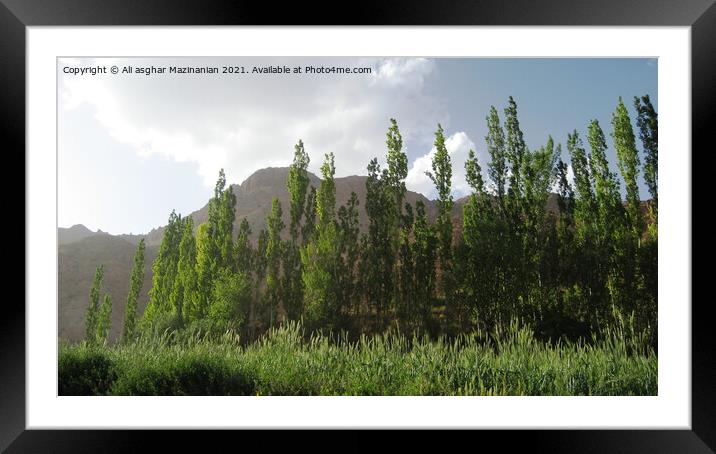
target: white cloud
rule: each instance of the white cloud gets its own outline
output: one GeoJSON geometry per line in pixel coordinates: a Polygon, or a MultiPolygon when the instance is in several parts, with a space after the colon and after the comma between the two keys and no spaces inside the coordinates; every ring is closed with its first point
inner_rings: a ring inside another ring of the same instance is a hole
{"type": "MultiPolygon", "coordinates": [[[[460,131],[453,134],[446,138],[445,143],[452,165],[452,193],[455,198],[459,198],[469,194],[473,191],[467,183],[464,165],[470,149],[476,150],[475,144],[465,132],[460,131]]],[[[406,187],[410,190],[421,193],[430,199],[436,197],[436,191],[432,182],[425,172],[432,171],[432,160],[437,148],[433,147],[429,152],[418,158],[414,162],[408,173],[406,180],[406,187]]],[[[478,154],[478,159],[484,171],[486,161],[478,154]]]]}
{"type": "Polygon", "coordinates": [[[406,86],[412,89],[421,88],[424,82],[424,77],[434,71],[434,61],[423,58],[410,58],[408,59],[387,59],[380,62],[374,77],[373,83],[377,84],[384,83],[390,86],[406,86]]]}
{"type": "MultiPolygon", "coordinates": [[[[298,76],[292,75],[246,76],[153,76],[127,75],[73,76],[60,72],[62,109],[71,110],[85,104],[92,106],[96,118],[117,142],[129,145],[140,156],[164,155],[176,161],[196,163],[199,175],[208,187],[213,187],[219,168],[225,168],[229,182],[241,182],[257,169],[270,166],[287,166],[292,159],[294,143],[302,139],[311,158],[310,170],[317,172],[325,153],[332,152],[336,155],[337,175],[365,174],[370,158],[385,156],[385,134],[391,117],[396,118],[404,138],[424,142],[438,121],[447,122],[448,116],[441,102],[424,93],[424,82],[436,69],[431,59],[397,59],[322,60],[313,64],[344,66],[371,66],[375,70],[369,75],[330,75],[298,76]]],[[[232,63],[227,59],[115,59],[110,63],[120,66],[219,66],[232,63]]],[[[268,59],[238,59],[234,63],[248,67],[272,64],[309,64],[306,60],[268,59]]],[[[107,59],[73,59],[61,63],[75,65],[109,64],[107,59]]]]}

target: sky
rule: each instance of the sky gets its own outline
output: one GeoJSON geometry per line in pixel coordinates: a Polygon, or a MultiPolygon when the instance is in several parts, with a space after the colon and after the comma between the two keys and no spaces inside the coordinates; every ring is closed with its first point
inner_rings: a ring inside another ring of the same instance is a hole
{"type": "MultiPolygon", "coordinates": [[[[657,59],[610,58],[518,59],[441,58],[227,57],[171,58],[58,58],[58,215],[60,228],[80,224],[114,234],[143,233],[165,224],[172,209],[184,215],[202,207],[211,196],[220,169],[224,167],[228,183],[241,183],[255,171],[267,167],[285,167],[291,163],[295,142],[302,140],[311,159],[309,170],[318,174],[325,153],[335,153],[336,177],[367,174],[366,166],[373,157],[385,163],[385,137],[391,118],[397,119],[408,158],[407,188],[434,199],[435,191],[424,171],[429,170],[437,125],[442,124],[453,166],[453,196],[459,198],[471,192],[465,181],[464,163],[470,148],[475,150],[485,173],[489,160],[485,145],[486,119],[491,105],[496,107],[502,120],[509,96],[514,97],[527,146],[534,150],[545,144],[550,134],[562,147],[562,159],[569,162],[566,146],[567,133],[578,130],[588,150],[586,135],[588,122],[596,118],[604,130],[609,148],[607,155],[613,170],[617,171],[610,121],[620,95],[625,101],[637,136],[633,97],[648,94],[658,113],[657,59]],[[305,73],[305,67],[371,68],[362,74],[305,73]],[[219,74],[169,73],[169,67],[218,67],[219,74]],[[253,68],[272,67],[303,68],[301,73],[252,73],[253,68]],[[138,68],[164,68],[164,73],[139,74],[138,68]],[[224,66],[246,71],[223,74],[224,66]],[[107,67],[106,74],[88,71],[95,67],[107,67]],[[133,73],[122,73],[123,67],[133,67],[133,73]],[[110,67],[117,66],[119,73],[111,74],[110,67]]],[[[645,184],[640,177],[641,198],[649,198],[645,184]]]]}

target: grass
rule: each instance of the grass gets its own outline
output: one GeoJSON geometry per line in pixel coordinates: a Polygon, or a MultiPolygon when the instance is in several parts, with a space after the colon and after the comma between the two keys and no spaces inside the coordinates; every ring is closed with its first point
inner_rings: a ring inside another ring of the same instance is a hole
{"type": "Polygon", "coordinates": [[[443,338],[432,340],[391,333],[381,336],[363,337],[356,342],[331,341],[326,336],[315,334],[306,339],[298,323],[273,329],[256,342],[242,347],[237,336],[227,333],[218,339],[172,332],[159,337],[145,338],[129,345],[103,346],[62,343],[59,352],[59,395],[657,395],[657,356],[638,336],[612,332],[588,343],[546,343],[535,340],[531,329],[514,324],[489,336],[479,332],[450,341],[443,338]]]}

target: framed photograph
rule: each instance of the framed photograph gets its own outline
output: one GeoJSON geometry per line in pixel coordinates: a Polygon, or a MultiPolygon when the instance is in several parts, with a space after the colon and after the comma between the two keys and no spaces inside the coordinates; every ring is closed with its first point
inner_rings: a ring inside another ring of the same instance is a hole
{"type": "Polygon", "coordinates": [[[513,429],[524,442],[554,451],[714,452],[714,348],[703,301],[692,297],[692,212],[700,206],[691,182],[700,181],[692,150],[704,149],[714,106],[716,8],[712,1],[575,4],[568,2],[453,2],[448,6],[397,2],[363,5],[349,17],[313,14],[319,5],[278,11],[241,2],[198,5],[152,2],[133,11],[119,2],[1,2],[4,136],[25,167],[25,306],[9,305],[3,319],[0,449],[12,451],[138,450],[152,429],[478,429],[496,441],[513,429]]]}

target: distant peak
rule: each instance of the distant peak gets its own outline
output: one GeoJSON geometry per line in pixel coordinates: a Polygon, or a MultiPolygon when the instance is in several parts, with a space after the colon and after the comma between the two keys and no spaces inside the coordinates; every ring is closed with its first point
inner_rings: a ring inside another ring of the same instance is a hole
{"type": "Polygon", "coordinates": [[[91,230],[82,224],[75,224],[68,228],[68,230],[92,232],[91,230]]]}

